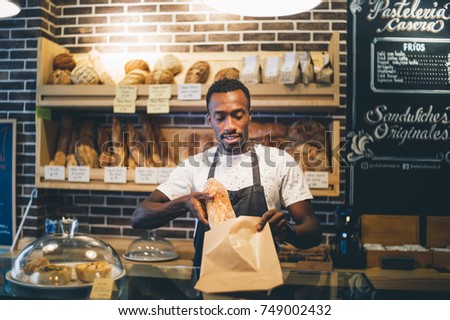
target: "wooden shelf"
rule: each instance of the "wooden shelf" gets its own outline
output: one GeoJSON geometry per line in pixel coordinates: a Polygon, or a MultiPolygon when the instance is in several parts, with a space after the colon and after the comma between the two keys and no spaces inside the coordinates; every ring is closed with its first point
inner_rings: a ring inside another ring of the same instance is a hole
{"type": "MultiPolygon", "coordinates": [[[[252,96],[252,107],[257,111],[275,111],[279,112],[310,111],[329,112],[339,107],[339,33],[334,33],[331,39],[328,51],[334,70],[333,83],[329,85],[311,83],[306,85],[302,83],[293,85],[273,84],[260,84],[248,86],[252,96]]],[[[52,62],[55,55],[69,51],[63,47],[45,38],[40,37],[38,43],[38,59],[36,105],[40,107],[75,108],[87,108],[111,111],[115,94],[115,86],[107,85],[47,85],[46,81],[52,71],[52,62]]],[[[283,56],[280,52],[251,52],[247,53],[205,53],[175,54],[183,64],[183,71],[175,77],[175,83],[183,83],[186,71],[195,61],[202,60],[208,61],[211,67],[210,76],[206,84],[202,86],[202,100],[187,101],[177,99],[177,84],[172,85],[172,97],[170,101],[170,107],[172,112],[204,112],[206,107],[204,98],[210,83],[212,83],[215,73],[223,67],[242,67],[242,58],[247,55],[257,54],[262,57],[273,56],[283,56]]],[[[122,68],[129,59],[141,57],[120,56],[104,54],[103,58],[114,79],[118,82],[124,77],[122,68]]],[[[148,85],[137,85],[138,94],[136,105],[138,110],[144,109],[147,104],[148,94],[148,85]]],[[[76,60],[86,59],[86,55],[73,55],[76,60]]]]}
{"type": "MultiPolygon", "coordinates": [[[[90,183],[69,182],[68,179],[67,167],[64,181],[45,180],[45,167],[50,161],[55,151],[59,123],[55,121],[38,119],[37,123],[36,176],[35,180],[36,186],[40,188],[57,189],[86,190],[102,190],[121,191],[144,192],[151,192],[158,186],[155,184],[139,184],[135,183],[135,169],[127,169],[127,183],[104,183],[104,169],[98,168],[90,168],[90,183]]],[[[339,196],[340,173],[338,148],[331,148],[334,153],[331,158],[331,169],[328,173],[329,188],[323,189],[317,189],[311,188],[311,191],[314,196],[339,196]]],[[[187,135],[193,132],[200,134],[212,129],[202,128],[185,129],[181,128],[163,128],[161,130],[165,137],[172,137],[179,133],[180,141],[187,141],[187,135]]],[[[340,137],[339,121],[335,120],[330,125],[329,130],[332,131],[331,138],[331,146],[339,145],[340,137]]]]}

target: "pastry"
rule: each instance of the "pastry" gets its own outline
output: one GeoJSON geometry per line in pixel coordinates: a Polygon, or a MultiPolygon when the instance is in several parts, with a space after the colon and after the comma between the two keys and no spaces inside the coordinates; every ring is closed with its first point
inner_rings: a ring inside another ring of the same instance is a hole
{"type": "Polygon", "coordinates": [[[211,194],[214,198],[211,200],[205,200],[206,207],[207,217],[211,230],[217,226],[222,222],[228,219],[237,218],[231,204],[227,190],[219,181],[214,178],[209,178],[206,183],[203,192],[211,194]]]}
{"type": "Polygon", "coordinates": [[[67,85],[71,84],[71,74],[70,70],[65,70],[57,69],[52,72],[47,80],[47,84],[54,85],[67,85]]]}
{"type": "Polygon", "coordinates": [[[167,54],[155,61],[154,66],[154,70],[167,70],[171,71],[174,76],[178,74],[182,69],[182,65],[179,59],[173,55],[171,54],[167,54]]]}
{"type": "Polygon", "coordinates": [[[53,60],[53,70],[59,69],[63,70],[67,70],[71,71],[76,67],[76,63],[72,56],[73,55],[71,55],[67,53],[62,53],[57,55],[56,55],[54,59],[53,60]]]}
{"type": "Polygon", "coordinates": [[[26,275],[30,275],[37,271],[40,268],[49,265],[49,261],[45,258],[36,258],[26,264],[23,270],[26,275]]]}
{"type": "Polygon", "coordinates": [[[51,285],[63,285],[68,283],[71,279],[72,272],[72,268],[68,266],[63,265],[49,264],[38,269],[37,271],[39,275],[38,280],[38,284],[51,285]]]}
{"type": "Polygon", "coordinates": [[[101,261],[85,263],[75,265],[75,268],[77,279],[83,282],[89,283],[93,282],[97,278],[111,278],[112,274],[112,266],[109,262],[101,261]]]}
{"type": "Polygon", "coordinates": [[[218,71],[215,76],[214,81],[217,81],[225,78],[232,79],[239,79],[240,74],[239,70],[233,67],[229,68],[224,68],[218,71]]]}
{"type": "Polygon", "coordinates": [[[208,62],[204,61],[198,61],[192,65],[189,69],[186,75],[185,79],[185,83],[200,83],[205,84],[209,76],[210,68],[208,62]]]}

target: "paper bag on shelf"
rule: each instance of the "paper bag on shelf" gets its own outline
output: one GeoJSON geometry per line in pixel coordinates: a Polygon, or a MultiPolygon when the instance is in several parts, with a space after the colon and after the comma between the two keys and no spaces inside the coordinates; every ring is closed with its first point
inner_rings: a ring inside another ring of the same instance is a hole
{"type": "Polygon", "coordinates": [[[259,217],[241,216],[235,219],[230,219],[223,222],[214,229],[205,233],[200,277],[195,288],[205,293],[211,293],[245,291],[254,291],[269,290],[282,284],[283,280],[281,268],[270,229],[267,224],[261,232],[257,232],[256,227],[260,219],[259,217]]]}

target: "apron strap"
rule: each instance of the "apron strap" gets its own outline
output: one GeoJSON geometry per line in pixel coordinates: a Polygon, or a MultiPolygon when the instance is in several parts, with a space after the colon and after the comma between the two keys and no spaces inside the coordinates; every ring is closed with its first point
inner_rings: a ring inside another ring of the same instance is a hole
{"type": "MultiPolygon", "coordinates": [[[[258,156],[257,155],[253,146],[251,146],[250,149],[252,165],[253,183],[253,185],[259,186],[261,183],[259,164],[258,156]]],[[[213,178],[215,174],[215,170],[218,164],[219,160],[219,150],[217,149],[214,155],[214,159],[209,171],[208,178],[213,178]]]]}

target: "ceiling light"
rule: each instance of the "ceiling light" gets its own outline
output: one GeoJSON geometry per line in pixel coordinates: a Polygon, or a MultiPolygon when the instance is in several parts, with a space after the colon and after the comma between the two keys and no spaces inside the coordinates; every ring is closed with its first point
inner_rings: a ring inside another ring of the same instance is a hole
{"type": "Polygon", "coordinates": [[[1,7],[0,14],[0,18],[11,17],[16,15],[20,12],[20,8],[19,4],[15,1],[0,0],[0,9],[1,7]]]}
{"type": "Polygon", "coordinates": [[[202,0],[206,5],[221,12],[234,14],[243,16],[264,17],[271,17],[292,15],[307,11],[317,6],[321,3],[321,0],[273,0],[269,1],[255,0],[202,0]]]}

